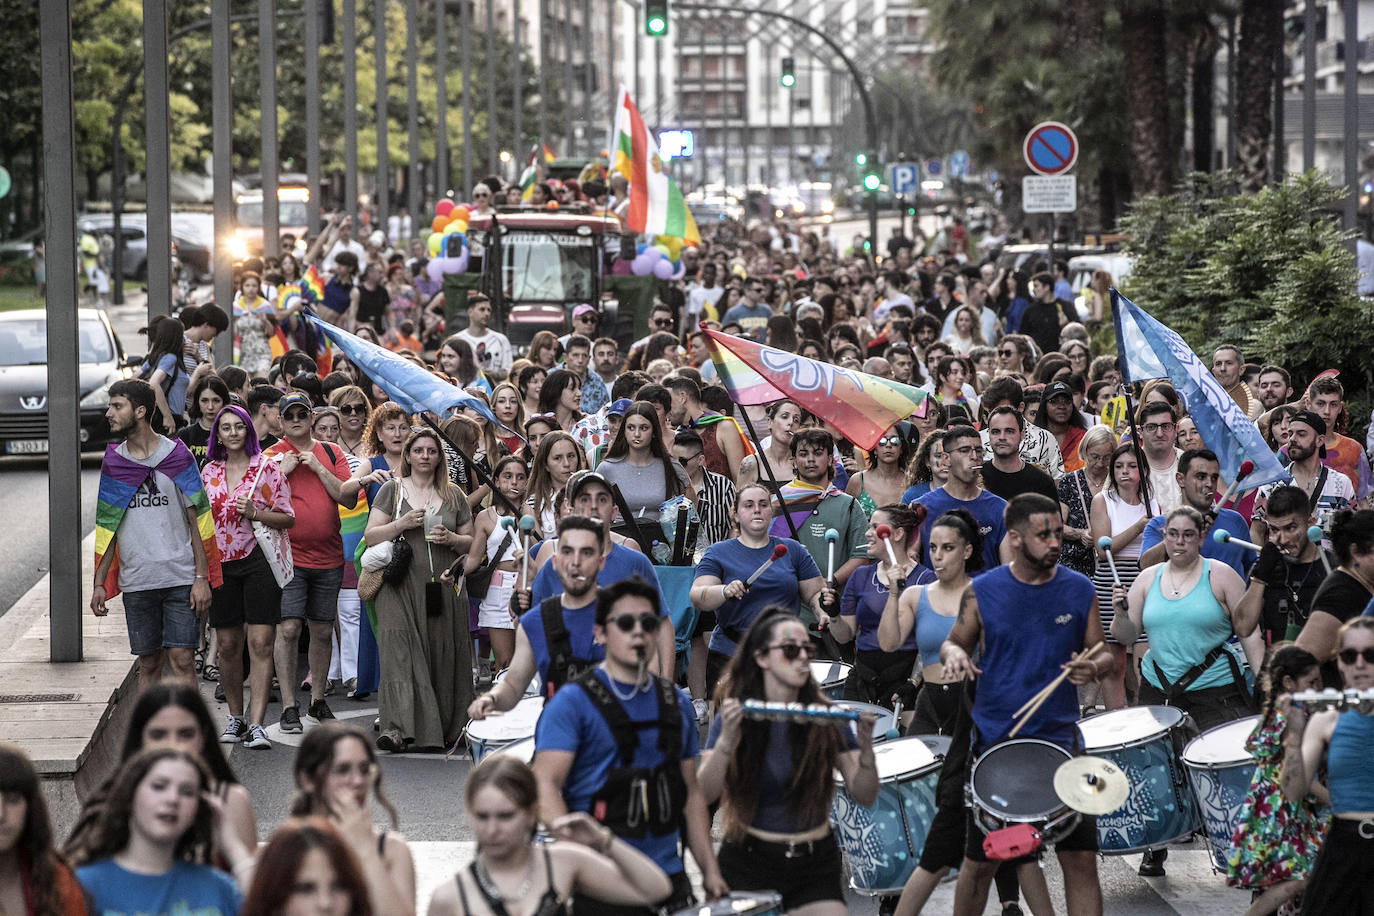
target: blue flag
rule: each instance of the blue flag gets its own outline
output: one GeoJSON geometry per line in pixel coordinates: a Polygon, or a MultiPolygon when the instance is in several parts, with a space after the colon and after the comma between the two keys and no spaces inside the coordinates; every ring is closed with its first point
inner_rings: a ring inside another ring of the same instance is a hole
{"type": "Polygon", "coordinates": [[[485,403],[435,375],[426,369],[382,347],[365,340],[306,312],[306,317],[342,351],[348,359],[389,395],[397,404],[410,413],[430,412],[442,418],[455,408],[471,408],[489,422],[512,433],[520,434],[500,422],[485,403]]]}
{"type": "Polygon", "coordinates": [[[1124,381],[1128,383],[1166,377],[1183,400],[1205,446],[1217,454],[1222,478],[1234,482],[1240,466],[1246,460],[1253,462],[1254,468],[1244,483],[1247,490],[1291,477],[1270,450],[1255,424],[1247,417],[1178,334],[1154,319],[1113,288],[1111,292],[1118,349],[1124,381]]]}

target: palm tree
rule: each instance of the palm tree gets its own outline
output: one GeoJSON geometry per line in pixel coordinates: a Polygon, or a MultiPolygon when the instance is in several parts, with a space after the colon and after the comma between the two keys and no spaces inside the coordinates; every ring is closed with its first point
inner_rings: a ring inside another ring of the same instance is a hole
{"type": "Polygon", "coordinates": [[[1242,191],[1257,192],[1271,180],[1270,153],[1273,127],[1271,118],[1274,88],[1276,84],[1275,63],[1283,0],[1241,0],[1240,23],[1235,70],[1236,98],[1233,103],[1238,171],[1241,177],[1242,191]]]}

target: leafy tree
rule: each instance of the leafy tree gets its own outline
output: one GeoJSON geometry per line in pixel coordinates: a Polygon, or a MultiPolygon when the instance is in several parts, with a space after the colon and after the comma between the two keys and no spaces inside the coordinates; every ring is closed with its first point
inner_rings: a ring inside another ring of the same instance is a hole
{"type": "Polygon", "coordinates": [[[1225,340],[1239,343],[1249,360],[1285,365],[1293,374],[1296,388],[1326,368],[1341,368],[1353,418],[1367,417],[1374,370],[1367,355],[1374,350],[1374,321],[1366,304],[1356,294],[1356,266],[1347,246],[1352,234],[1340,228],[1339,214],[1345,191],[1330,184],[1330,177],[1313,171],[1251,194],[1244,192],[1240,173],[1191,174],[1171,194],[1139,198],[1121,223],[1137,261],[1125,293],[1182,336],[1201,354],[1225,340]]]}

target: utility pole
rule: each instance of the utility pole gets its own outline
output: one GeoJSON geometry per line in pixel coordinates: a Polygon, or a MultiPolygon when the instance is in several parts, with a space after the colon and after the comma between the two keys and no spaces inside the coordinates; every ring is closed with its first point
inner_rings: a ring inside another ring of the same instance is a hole
{"type": "Polygon", "coordinates": [[[356,0],[342,0],[341,31],[342,35],[343,115],[345,157],[344,192],[343,211],[356,225],[358,221],[357,204],[358,199],[357,102],[356,70],[357,64],[356,33],[356,0]]]}
{"type": "Polygon", "coordinates": [[[276,96],[276,0],[258,0],[259,21],[260,129],[260,169],[262,193],[262,219],[263,257],[276,256],[279,243],[278,169],[279,165],[276,96]]]}
{"type": "Polygon", "coordinates": [[[389,195],[388,100],[386,37],[386,16],[387,0],[376,0],[374,11],[374,33],[376,108],[377,185],[375,197],[376,228],[386,229],[389,213],[389,195]]]}

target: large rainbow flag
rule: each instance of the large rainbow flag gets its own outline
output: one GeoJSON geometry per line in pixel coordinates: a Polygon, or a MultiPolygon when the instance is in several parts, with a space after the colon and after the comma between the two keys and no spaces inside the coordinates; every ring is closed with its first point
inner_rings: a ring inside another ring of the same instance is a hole
{"type": "Polygon", "coordinates": [[[172,452],[153,468],[128,459],[118,453],[116,443],[108,445],[102,462],[96,516],[95,560],[97,568],[113,543],[114,559],[103,583],[107,598],[118,594],[118,549],[115,535],[126,509],[142,485],[157,471],[170,478],[196,510],[198,531],[207,557],[209,584],[214,589],[222,584],[221,570],[210,504],[202,482],[196,460],[184,443],[175,439],[172,452]]]}
{"type": "Polygon", "coordinates": [[[719,376],[735,404],[754,405],[789,399],[827,422],[850,441],[870,451],[889,428],[916,413],[929,394],[908,385],[824,363],[738,337],[708,329],[703,332],[719,376]]]}

